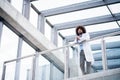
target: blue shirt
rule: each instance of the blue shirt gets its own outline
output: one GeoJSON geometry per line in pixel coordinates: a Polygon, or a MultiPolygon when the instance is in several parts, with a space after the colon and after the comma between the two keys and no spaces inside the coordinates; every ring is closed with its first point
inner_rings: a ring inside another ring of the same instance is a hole
{"type": "Polygon", "coordinates": [[[80,51],[83,50],[83,45],[84,44],[80,43],[80,51]]]}
{"type": "MultiPolygon", "coordinates": [[[[80,48],[80,51],[83,50],[83,44],[81,43],[79,44],[80,48]]],[[[78,35],[81,37],[82,37],[82,35],[78,35]]]]}

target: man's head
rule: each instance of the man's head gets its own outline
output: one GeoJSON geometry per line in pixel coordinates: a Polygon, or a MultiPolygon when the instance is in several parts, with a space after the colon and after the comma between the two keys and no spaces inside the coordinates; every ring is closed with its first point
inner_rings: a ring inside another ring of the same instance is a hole
{"type": "Polygon", "coordinates": [[[86,33],[86,29],[82,26],[78,26],[77,28],[76,26],[76,35],[79,35],[83,33],[86,33]]]}

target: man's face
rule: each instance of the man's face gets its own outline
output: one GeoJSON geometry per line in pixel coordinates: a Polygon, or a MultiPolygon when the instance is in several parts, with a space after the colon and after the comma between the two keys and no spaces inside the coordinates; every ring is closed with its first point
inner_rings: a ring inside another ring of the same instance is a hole
{"type": "Polygon", "coordinates": [[[78,29],[78,33],[79,35],[83,33],[82,29],[78,29]]]}

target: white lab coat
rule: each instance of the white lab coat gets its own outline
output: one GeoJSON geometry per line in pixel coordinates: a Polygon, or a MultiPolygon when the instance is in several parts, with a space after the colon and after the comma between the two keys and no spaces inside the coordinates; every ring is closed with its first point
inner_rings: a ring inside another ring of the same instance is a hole
{"type": "MultiPolygon", "coordinates": [[[[86,41],[90,39],[90,37],[88,33],[84,33],[83,35],[82,33],[82,36],[78,42],[82,42],[83,46],[83,50],[84,50],[85,57],[87,61],[92,63],[93,65],[94,60],[93,55],[91,49],[91,45],[90,47],[89,41],[86,41]]],[[[80,45],[77,45],[78,50],[78,54],[80,54],[80,45]]],[[[76,38],[75,41],[76,42],[77,42],[76,38]]]]}

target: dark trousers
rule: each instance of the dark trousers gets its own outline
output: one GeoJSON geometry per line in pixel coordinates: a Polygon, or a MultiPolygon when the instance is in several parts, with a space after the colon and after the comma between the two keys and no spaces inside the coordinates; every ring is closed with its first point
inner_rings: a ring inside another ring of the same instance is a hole
{"type": "Polygon", "coordinates": [[[83,74],[89,74],[90,73],[91,63],[91,62],[86,61],[85,54],[84,55],[84,50],[81,50],[80,55],[80,67],[82,71],[83,74]],[[85,65],[86,62],[86,67],[85,65]]]}

